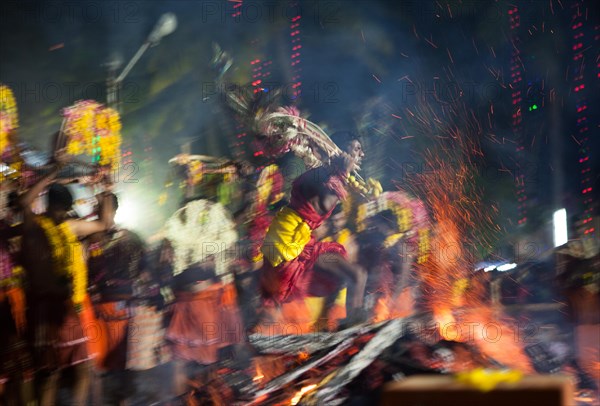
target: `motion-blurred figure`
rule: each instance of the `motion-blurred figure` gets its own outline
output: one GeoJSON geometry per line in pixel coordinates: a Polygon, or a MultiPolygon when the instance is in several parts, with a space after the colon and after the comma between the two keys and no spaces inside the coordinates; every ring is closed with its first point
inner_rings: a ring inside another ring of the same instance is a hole
{"type": "Polygon", "coordinates": [[[232,253],[237,241],[237,234],[230,214],[220,203],[207,199],[191,200],[170,218],[165,226],[167,239],[172,250],[172,289],[174,297],[170,319],[166,334],[166,339],[172,353],[175,371],[173,378],[175,395],[179,396],[187,391],[187,385],[190,367],[209,365],[218,362],[218,351],[226,346],[245,341],[244,330],[237,307],[236,293],[230,269],[232,253]]]}
{"type": "Polygon", "coordinates": [[[600,380],[600,253],[598,241],[589,236],[587,241],[577,240],[572,241],[557,250],[559,267],[558,281],[567,300],[570,319],[576,326],[574,331],[578,363],[593,379],[596,383],[596,391],[600,380]]]}
{"type": "Polygon", "coordinates": [[[19,238],[22,232],[22,226],[12,224],[16,208],[16,200],[18,196],[11,182],[5,181],[0,184],[0,192],[2,193],[0,227],[0,332],[0,395],[0,403],[15,406],[26,404],[34,399],[32,364],[31,356],[25,337],[26,322],[25,315],[25,298],[23,288],[24,281],[21,267],[17,261],[15,249],[12,243],[15,239],[19,238]]]}
{"type": "MultiPolygon", "coordinates": [[[[97,352],[96,357],[97,368],[104,373],[102,380],[102,395],[104,403],[115,404],[122,404],[136,393],[136,385],[134,381],[135,371],[146,371],[164,362],[166,352],[163,348],[164,331],[162,327],[162,299],[158,282],[152,273],[148,263],[144,244],[140,237],[130,230],[114,227],[109,230],[91,235],[88,247],[88,264],[90,275],[90,285],[89,292],[92,298],[96,318],[97,334],[93,346],[97,352]]],[[[110,194],[113,210],[111,214],[113,218],[118,208],[118,199],[114,194],[110,194]]]]}
{"type": "Polygon", "coordinates": [[[290,201],[288,205],[279,211],[273,220],[267,233],[262,249],[265,259],[261,277],[263,295],[268,302],[278,305],[297,299],[303,300],[308,294],[311,273],[321,273],[334,283],[321,286],[331,292],[336,289],[340,280],[346,285],[348,290],[347,308],[349,317],[348,324],[363,321],[362,306],[366,276],[363,270],[347,261],[345,248],[337,242],[318,242],[311,233],[330,217],[337,204],[347,196],[346,180],[350,173],[360,162],[364,156],[359,139],[350,141],[352,153],[347,153],[334,159],[332,164],[307,171],[293,182],[290,201]]]}
{"type": "Polygon", "coordinates": [[[396,312],[408,313],[412,306],[412,295],[409,288],[412,267],[414,263],[416,250],[407,245],[403,234],[398,232],[397,219],[393,211],[388,209],[380,212],[368,219],[366,230],[357,235],[357,241],[359,248],[358,260],[360,265],[369,270],[366,288],[366,306],[370,314],[377,321],[388,318],[396,312]]]}
{"type": "Polygon", "coordinates": [[[31,342],[33,346],[35,366],[38,372],[40,405],[57,405],[57,391],[64,368],[73,367],[75,373],[72,383],[72,398],[74,403],[83,404],[87,401],[89,382],[90,357],[86,348],[86,340],[79,314],[82,310],[87,288],[87,268],[79,239],[94,233],[106,230],[111,224],[112,203],[106,196],[102,197],[100,218],[96,221],[86,221],[67,218],[67,213],[71,210],[73,199],[68,189],[63,185],[52,183],[64,161],[63,155],[59,154],[56,158],[59,163],[51,173],[43,178],[21,197],[20,201],[23,212],[23,235],[22,252],[23,264],[28,282],[26,294],[28,305],[27,319],[31,342]],[[31,208],[33,200],[48,187],[47,211],[42,215],[35,215],[31,208]]]}
{"type": "MultiPolygon", "coordinates": [[[[319,275],[316,273],[310,283],[309,292],[310,296],[306,298],[306,302],[318,330],[334,328],[338,321],[346,318],[346,301],[347,289],[340,284],[339,289],[334,290],[327,297],[327,292],[323,292],[320,288],[322,285],[319,280],[319,275]]],[[[358,254],[358,246],[354,235],[348,227],[348,217],[341,204],[337,206],[329,220],[319,229],[315,231],[316,238],[320,238],[317,235],[321,228],[327,228],[323,232],[327,235],[319,240],[325,242],[329,242],[333,241],[342,245],[346,251],[348,261],[353,264],[357,264],[358,254]]]]}

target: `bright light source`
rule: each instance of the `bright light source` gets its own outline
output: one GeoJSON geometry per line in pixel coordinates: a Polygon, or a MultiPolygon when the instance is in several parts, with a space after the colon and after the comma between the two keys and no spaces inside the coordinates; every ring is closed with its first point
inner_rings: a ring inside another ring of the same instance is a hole
{"type": "Polygon", "coordinates": [[[164,13],[160,18],[153,30],[149,36],[148,41],[154,44],[158,43],[162,38],[174,32],[177,27],[177,19],[174,13],[164,13]]]}
{"type": "Polygon", "coordinates": [[[497,267],[496,269],[501,272],[511,270],[517,267],[517,264],[515,263],[507,263],[509,264],[504,264],[497,267]]]}
{"type": "Polygon", "coordinates": [[[490,265],[492,266],[488,266],[484,268],[484,272],[488,272],[492,271],[496,269],[496,266],[494,265],[490,265]]]}
{"type": "Polygon", "coordinates": [[[553,217],[554,246],[557,247],[566,244],[568,241],[567,216],[566,209],[563,208],[554,212],[553,217]]]}
{"type": "Polygon", "coordinates": [[[139,208],[129,199],[119,200],[119,206],[116,213],[115,218],[115,223],[124,226],[128,228],[134,228],[137,226],[139,218],[138,216],[139,212],[139,208]]]}

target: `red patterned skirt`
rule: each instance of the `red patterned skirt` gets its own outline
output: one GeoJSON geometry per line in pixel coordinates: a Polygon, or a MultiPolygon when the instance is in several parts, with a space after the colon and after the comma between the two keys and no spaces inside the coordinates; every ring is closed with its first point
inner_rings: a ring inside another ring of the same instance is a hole
{"type": "Polygon", "coordinates": [[[282,303],[304,298],[308,296],[327,296],[340,288],[339,281],[324,274],[317,274],[314,269],[315,263],[321,255],[336,254],[346,257],[346,250],[342,245],[336,242],[317,242],[312,238],[306,245],[300,255],[291,261],[285,262],[275,267],[271,266],[268,260],[265,260],[261,275],[261,284],[263,295],[267,301],[273,301],[277,303],[282,303]]]}
{"type": "Polygon", "coordinates": [[[166,338],[171,348],[172,354],[175,359],[191,361],[206,365],[218,362],[218,350],[232,344],[244,342],[245,332],[238,310],[232,297],[234,288],[232,284],[215,284],[199,292],[175,292],[176,299],[172,307],[172,318],[166,334],[166,338]]]}

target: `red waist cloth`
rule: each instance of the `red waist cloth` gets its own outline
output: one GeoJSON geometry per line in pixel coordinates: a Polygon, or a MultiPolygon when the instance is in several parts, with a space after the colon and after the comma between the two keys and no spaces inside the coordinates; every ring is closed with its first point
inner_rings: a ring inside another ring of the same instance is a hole
{"type": "Polygon", "coordinates": [[[238,310],[236,306],[234,286],[230,284],[224,285],[217,284],[203,291],[195,293],[187,292],[177,292],[175,301],[173,305],[173,314],[166,337],[175,358],[197,362],[204,365],[212,364],[217,361],[218,350],[232,344],[244,342],[244,330],[238,310]]]}
{"type": "Polygon", "coordinates": [[[125,370],[127,358],[128,330],[130,319],[130,308],[122,302],[106,302],[94,305],[97,316],[95,327],[98,329],[99,335],[93,340],[96,347],[92,350],[96,353],[96,365],[101,370],[106,371],[125,370]]]}
{"type": "Polygon", "coordinates": [[[339,288],[339,282],[325,275],[317,274],[314,270],[314,266],[319,256],[331,253],[346,256],[346,250],[341,244],[334,242],[318,242],[312,237],[299,256],[291,261],[283,263],[276,267],[271,266],[269,262],[265,260],[261,275],[261,286],[264,298],[279,303],[289,302],[296,299],[302,299],[309,295],[316,296],[325,296],[339,288]]]}

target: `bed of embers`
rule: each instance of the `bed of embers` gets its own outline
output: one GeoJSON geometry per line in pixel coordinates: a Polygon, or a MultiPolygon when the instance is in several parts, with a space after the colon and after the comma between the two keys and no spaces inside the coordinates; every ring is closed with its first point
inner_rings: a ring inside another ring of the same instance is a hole
{"type": "MultiPolygon", "coordinates": [[[[500,371],[506,370],[506,366],[482,352],[472,343],[445,340],[429,316],[419,315],[372,324],[361,325],[337,332],[296,335],[250,335],[249,343],[224,348],[221,352],[221,361],[217,364],[190,371],[190,392],[177,400],[177,404],[196,405],[370,405],[379,403],[385,385],[415,375],[454,375],[481,369],[500,371]]],[[[569,376],[575,387],[575,405],[597,404],[597,387],[593,380],[580,369],[573,357],[558,357],[550,348],[553,343],[539,342],[523,346],[532,368],[531,374],[560,374],[569,376]]]]}

